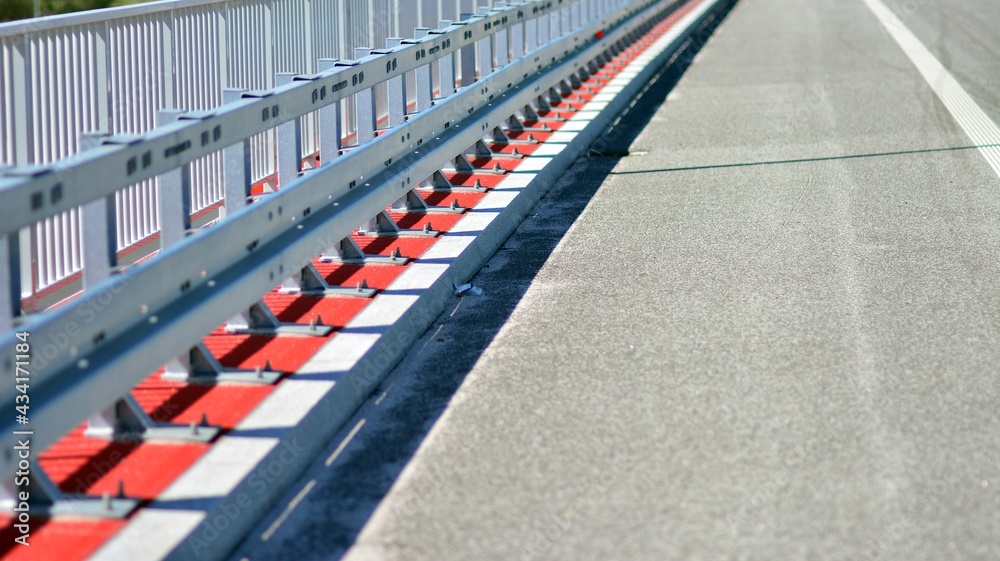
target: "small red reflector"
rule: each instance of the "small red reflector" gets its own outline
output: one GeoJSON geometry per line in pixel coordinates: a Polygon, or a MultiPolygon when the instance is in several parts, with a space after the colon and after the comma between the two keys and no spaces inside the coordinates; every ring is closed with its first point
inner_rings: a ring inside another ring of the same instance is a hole
{"type": "Polygon", "coordinates": [[[602,39],[604,36],[604,31],[602,30],[603,31],[598,31],[595,35],[596,38],[598,39],[602,39]]]}

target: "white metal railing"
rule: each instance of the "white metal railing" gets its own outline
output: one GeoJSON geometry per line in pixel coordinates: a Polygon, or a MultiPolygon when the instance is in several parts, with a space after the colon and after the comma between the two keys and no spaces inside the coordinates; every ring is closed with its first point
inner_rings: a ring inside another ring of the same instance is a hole
{"type": "MultiPolygon", "coordinates": [[[[220,105],[225,88],[258,90],[274,87],[277,73],[315,73],[320,58],[353,58],[356,47],[385,48],[388,37],[410,37],[416,27],[438,28],[439,22],[473,11],[473,0],[169,0],[146,4],[0,24],[0,166],[48,163],[77,153],[82,132],[141,133],[154,128],[159,109],[207,110],[220,105]]],[[[22,237],[23,297],[30,298],[81,270],[80,217],[76,209],[42,221],[22,237]]],[[[120,251],[158,232],[156,182],[144,181],[116,195],[117,246],[120,251]]],[[[222,200],[222,161],[218,156],[194,164],[191,181],[193,212],[208,208],[222,200]]],[[[265,179],[275,172],[274,135],[270,131],[252,140],[254,181],[265,179]]],[[[316,151],[316,117],[312,116],[303,121],[302,140],[306,155],[316,151]]],[[[352,110],[344,111],[345,132],[353,130],[352,110]]],[[[386,112],[385,92],[379,92],[377,104],[381,116],[386,112]]],[[[498,2],[477,0],[478,5],[498,2]]]]}

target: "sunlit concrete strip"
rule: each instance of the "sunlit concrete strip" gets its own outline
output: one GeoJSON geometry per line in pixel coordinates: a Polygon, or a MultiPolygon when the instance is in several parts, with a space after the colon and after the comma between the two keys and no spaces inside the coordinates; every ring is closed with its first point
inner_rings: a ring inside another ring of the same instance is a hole
{"type": "Polygon", "coordinates": [[[204,511],[196,510],[141,509],[130,521],[128,525],[101,549],[89,559],[93,560],[140,560],[164,558],[204,520],[206,515],[204,511]]]}
{"type": "Polygon", "coordinates": [[[970,138],[995,172],[1000,175],[1000,129],[968,94],[949,72],[891,10],[880,0],[863,0],[917,69],[956,121],[970,138]]]}

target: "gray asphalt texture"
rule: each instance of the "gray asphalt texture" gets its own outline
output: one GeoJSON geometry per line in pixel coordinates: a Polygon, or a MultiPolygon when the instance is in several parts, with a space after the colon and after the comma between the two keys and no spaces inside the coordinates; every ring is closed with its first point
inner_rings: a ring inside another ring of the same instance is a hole
{"type": "MultiPolygon", "coordinates": [[[[302,479],[319,482],[266,543],[253,534],[233,559],[336,559],[351,542],[345,560],[380,559],[686,559],[1000,559],[1000,285],[1000,181],[861,0],[744,0],[735,7],[641,133],[624,120],[602,151],[632,156],[581,160],[474,280],[485,295],[459,299],[355,418],[367,422],[330,470],[319,465],[302,479]]],[[[1000,6],[982,2],[948,15],[955,2],[917,0],[912,15],[894,8],[996,121],[1000,65],[993,22],[1000,21],[1000,6]]]]}

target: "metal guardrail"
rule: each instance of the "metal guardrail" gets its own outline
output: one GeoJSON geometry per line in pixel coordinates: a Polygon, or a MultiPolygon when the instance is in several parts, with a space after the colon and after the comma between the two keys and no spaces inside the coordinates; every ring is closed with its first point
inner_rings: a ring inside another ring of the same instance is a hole
{"type": "MultiPolygon", "coordinates": [[[[287,83],[268,90],[233,92],[236,100],[209,111],[162,113],[168,123],[142,135],[91,138],[92,149],[47,166],[12,168],[0,176],[0,312],[7,327],[0,337],[0,349],[17,349],[20,333],[29,333],[30,357],[21,366],[10,352],[0,359],[0,375],[12,381],[29,373],[32,444],[40,450],[89,417],[92,426],[119,422],[130,389],[166,362],[173,364],[174,374],[210,382],[223,374],[195,363],[212,360],[199,352],[200,339],[229,318],[235,328],[278,328],[256,302],[285,279],[301,275],[318,254],[344,259],[350,234],[395,201],[404,200],[411,188],[518,113],[544,103],[547,95],[646,27],[650,19],[677,4],[655,0],[542,0],[499,7],[355,60],[331,61],[321,72],[286,77],[287,83]],[[88,284],[82,295],[52,310],[18,319],[19,233],[41,221],[83,207],[84,276],[88,284]],[[112,198],[132,185],[157,178],[160,188],[158,207],[165,249],[145,263],[119,270],[114,259],[112,198]],[[213,156],[224,161],[225,217],[210,227],[190,232],[190,178],[193,166],[213,156]],[[249,204],[253,157],[249,140],[269,132],[277,139],[278,191],[249,204]],[[316,115],[320,167],[300,172],[302,120],[316,115]],[[351,99],[358,125],[356,147],[343,148],[343,120],[336,114],[351,99]],[[382,129],[376,123],[373,90],[386,88],[389,123],[382,129]],[[431,72],[458,78],[457,89],[443,87],[433,102],[431,72]],[[416,111],[407,115],[405,80],[415,82],[416,111]]],[[[20,427],[12,416],[0,422],[0,448],[12,450],[20,427]]],[[[0,410],[13,411],[22,392],[12,384],[0,387],[0,410]]],[[[18,468],[17,457],[0,456],[0,478],[7,481],[18,468]]]]}
{"type": "MultiPolygon", "coordinates": [[[[278,73],[304,74],[318,71],[320,58],[355,58],[355,48],[389,46],[392,37],[407,37],[418,25],[434,29],[485,2],[468,0],[169,0],[131,6],[0,24],[0,166],[45,164],[80,152],[80,132],[94,130],[123,134],[143,133],[155,127],[160,109],[178,107],[190,110],[209,110],[222,103],[225,88],[264,89],[275,87],[278,73]]],[[[82,267],[79,211],[70,210],[44,220],[21,234],[22,296],[30,307],[78,274],[82,267]]],[[[116,245],[123,252],[159,231],[154,182],[146,180],[116,194],[116,245]]],[[[198,162],[191,171],[192,210],[211,214],[222,199],[223,172],[221,157],[198,162]]],[[[252,139],[252,177],[257,181],[273,178],[275,163],[273,131],[252,139]]],[[[303,120],[302,141],[306,155],[316,151],[316,118],[303,120]]],[[[381,114],[386,112],[386,95],[380,91],[375,98],[381,114]]],[[[353,131],[352,111],[346,111],[344,131],[353,131]]]]}

